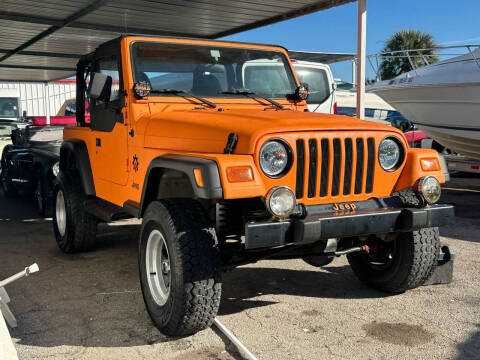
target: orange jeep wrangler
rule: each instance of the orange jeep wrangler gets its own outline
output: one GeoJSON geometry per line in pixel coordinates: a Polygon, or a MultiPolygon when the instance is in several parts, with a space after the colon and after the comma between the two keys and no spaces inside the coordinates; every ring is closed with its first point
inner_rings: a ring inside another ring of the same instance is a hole
{"type": "Polygon", "coordinates": [[[390,292],[397,293],[422,285],[433,272],[439,255],[439,226],[453,220],[453,206],[437,204],[446,175],[444,163],[434,150],[410,148],[401,132],[395,128],[342,116],[309,113],[306,105],[307,85],[299,83],[285,49],[277,46],[194,39],[125,36],[103,44],[91,54],[82,57],[77,66],[77,126],[65,128],[60,158],[60,171],[55,193],[54,231],[58,245],[65,252],[85,251],[94,247],[97,224],[129,217],[143,218],[139,242],[139,271],[144,300],[152,320],[163,333],[170,335],[192,334],[211,325],[219,307],[221,296],[221,270],[265,259],[290,259],[299,258],[316,267],[328,264],[336,256],[347,255],[353,271],[366,284],[390,292]],[[90,124],[84,119],[86,99],[90,105],[90,124]]]}

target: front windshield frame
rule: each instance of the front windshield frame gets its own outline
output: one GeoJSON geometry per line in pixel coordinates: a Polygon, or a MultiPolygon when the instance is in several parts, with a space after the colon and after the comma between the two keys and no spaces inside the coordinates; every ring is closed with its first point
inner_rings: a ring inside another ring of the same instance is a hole
{"type": "MultiPolygon", "coordinates": [[[[284,69],[289,88],[285,94],[272,94],[255,91],[255,89],[249,89],[245,86],[244,88],[236,87],[232,87],[228,83],[228,89],[222,89],[222,91],[241,90],[249,90],[255,93],[254,96],[263,96],[283,100],[292,99],[298,86],[298,80],[287,55],[280,50],[273,47],[268,49],[252,46],[248,46],[248,44],[243,44],[246,46],[229,46],[228,43],[211,43],[203,44],[176,42],[136,40],[131,42],[129,47],[130,55],[130,70],[134,84],[137,82],[136,76],[135,52],[135,47],[140,44],[155,44],[171,46],[197,47],[202,48],[225,50],[243,50],[260,52],[273,53],[280,59],[284,69]]],[[[198,96],[217,99],[220,98],[238,98],[243,96],[240,94],[225,94],[220,92],[214,95],[210,94],[195,93],[189,89],[179,89],[187,92],[191,92],[198,96]]],[[[176,93],[157,93],[151,92],[149,97],[177,97],[183,95],[176,93]]],[[[164,87],[156,88],[152,86],[152,90],[163,90],[168,88],[164,87]]],[[[243,67],[242,76],[245,76],[245,67],[243,67]]]]}

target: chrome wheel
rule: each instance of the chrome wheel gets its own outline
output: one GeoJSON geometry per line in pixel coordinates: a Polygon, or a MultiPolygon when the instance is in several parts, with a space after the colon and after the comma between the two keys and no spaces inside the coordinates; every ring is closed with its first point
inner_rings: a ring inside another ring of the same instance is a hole
{"type": "Polygon", "coordinates": [[[146,273],[148,281],[149,291],[157,305],[162,306],[167,302],[170,293],[171,273],[169,254],[165,238],[159,230],[155,229],[150,233],[147,242],[145,258],[146,273]]]}
{"type": "Polygon", "coordinates": [[[56,216],[56,223],[59,234],[63,237],[65,235],[66,229],[66,211],[65,200],[63,192],[60,188],[57,193],[56,200],[55,212],[56,216]]]}

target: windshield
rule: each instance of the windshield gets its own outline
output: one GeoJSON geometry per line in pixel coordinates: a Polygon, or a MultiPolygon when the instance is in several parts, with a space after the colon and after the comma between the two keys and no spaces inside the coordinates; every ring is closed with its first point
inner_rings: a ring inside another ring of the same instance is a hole
{"type": "Polygon", "coordinates": [[[180,90],[204,97],[221,97],[242,96],[238,94],[223,94],[221,92],[247,89],[261,96],[280,98],[288,98],[296,91],[296,82],[287,59],[282,52],[217,46],[206,46],[175,44],[135,42],[132,47],[133,76],[135,82],[145,81],[150,83],[153,95],[162,96],[178,96],[178,94],[154,93],[167,89],[173,89],[180,90]]]}
{"type": "Polygon", "coordinates": [[[5,98],[0,98],[0,118],[19,118],[19,109],[18,98],[11,98],[7,97],[5,98]]]}

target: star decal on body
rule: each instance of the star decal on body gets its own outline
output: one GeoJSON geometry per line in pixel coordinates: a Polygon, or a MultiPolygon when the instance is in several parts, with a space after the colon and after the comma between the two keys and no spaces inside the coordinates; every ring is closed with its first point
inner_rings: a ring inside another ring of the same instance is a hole
{"type": "Polygon", "coordinates": [[[132,163],[133,169],[136,173],[138,171],[139,163],[137,155],[134,155],[133,158],[132,163]]]}

